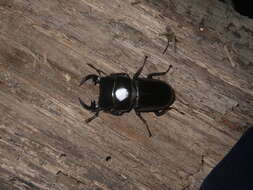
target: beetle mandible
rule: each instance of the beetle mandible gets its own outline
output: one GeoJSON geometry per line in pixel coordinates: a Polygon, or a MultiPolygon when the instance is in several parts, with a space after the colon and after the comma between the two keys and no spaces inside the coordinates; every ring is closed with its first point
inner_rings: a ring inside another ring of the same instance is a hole
{"type": "Polygon", "coordinates": [[[82,79],[79,86],[83,85],[87,80],[92,80],[95,85],[99,83],[99,94],[98,103],[91,101],[91,105],[86,104],[79,98],[80,103],[83,108],[90,111],[95,113],[95,115],[87,119],[86,123],[90,122],[98,116],[100,111],[103,111],[114,115],[119,116],[134,109],[136,114],[146,126],[150,138],[152,136],[151,132],[146,121],[141,114],[143,112],[153,112],[156,116],[160,116],[164,114],[168,111],[172,109],[178,110],[171,106],[175,100],[175,93],[172,87],[168,84],[160,80],[152,78],[154,77],[167,74],[172,67],[172,65],[164,72],[151,73],[145,78],[139,77],[147,61],[148,56],[145,56],[144,63],[137,71],[131,79],[127,73],[114,73],[106,76],[102,76],[102,74],[106,74],[102,71],[89,64],[91,67],[97,71],[98,75],[92,74],[88,75],[82,79]]]}

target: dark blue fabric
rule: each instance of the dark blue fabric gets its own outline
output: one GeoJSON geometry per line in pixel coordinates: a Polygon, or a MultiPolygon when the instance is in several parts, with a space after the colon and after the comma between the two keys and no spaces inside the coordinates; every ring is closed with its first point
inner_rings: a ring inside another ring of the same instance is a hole
{"type": "Polygon", "coordinates": [[[201,186],[200,190],[253,190],[253,128],[251,127],[240,139],[236,144],[220,163],[216,166],[206,178],[201,186]]]}

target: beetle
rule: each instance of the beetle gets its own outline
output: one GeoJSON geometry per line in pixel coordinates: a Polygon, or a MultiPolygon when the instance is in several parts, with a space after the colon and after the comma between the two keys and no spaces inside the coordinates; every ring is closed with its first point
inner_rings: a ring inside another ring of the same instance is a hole
{"type": "Polygon", "coordinates": [[[119,116],[134,109],[136,114],[146,126],[150,138],[152,135],[146,120],[142,117],[141,113],[146,112],[153,112],[157,116],[162,116],[168,111],[172,109],[178,110],[171,106],[175,100],[175,92],[171,86],[167,83],[163,81],[154,78],[152,77],[166,75],[172,67],[172,65],[164,72],[160,72],[152,73],[148,74],[146,78],[139,77],[144,67],[147,62],[148,56],[145,56],[143,65],[137,70],[132,79],[130,77],[127,73],[113,73],[109,75],[103,77],[104,72],[96,68],[90,64],[88,65],[97,71],[98,75],[92,74],[88,75],[81,80],[79,86],[82,86],[87,80],[92,80],[95,85],[99,84],[99,94],[98,103],[92,100],[90,105],[85,104],[79,96],[79,101],[82,107],[85,109],[95,113],[91,118],[86,119],[86,123],[90,122],[94,119],[99,116],[99,112],[102,111],[118,116],[119,116]]]}

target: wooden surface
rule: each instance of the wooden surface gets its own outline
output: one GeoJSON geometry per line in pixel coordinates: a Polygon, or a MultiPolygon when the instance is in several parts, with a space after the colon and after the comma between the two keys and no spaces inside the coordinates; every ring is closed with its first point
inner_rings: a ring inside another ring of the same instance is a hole
{"type": "Polygon", "coordinates": [[[197,190],[203,179],[231,148],[242,134],[253,122],[253,21],[239,15],[229,6],[220,1],[206,0],[204,4],[202,0],[143,0],[137,1],[121,0],[0,0],[0,190],[28,189],[59,190],[131,190],[197,190]],[[93,115],[81,108],[78,101],[79,96],[88,102],[98,95],[98,89],[88,84],[79,89],[78,84],[82,77],[95,72],[86,64],[90,63],[108,73],[125,72],[132,76],[142,63],[145,54],[149,56],[148,63],[143,72],[144,76],[151,72],[165,71],[171,63],[173,68],[169,75],[159,78],[171,84],[176,91],[177,99],[174,106],[186,115],[172,111],[159,118],[150,113],[143,114],[150,126],[153,136],[149,139],[142,123],[133,112],[118,117],[102,113],[99,118],[88,124],[83,121],[93,115]],[[166,36],[160,35],[167,31],[174,31],[177,40],[176,49],[169,47],[166,53],[162,54],[167,42],[166,36]],[[204,32],[199,31],[199,27],[204,27],[204,32]]]}

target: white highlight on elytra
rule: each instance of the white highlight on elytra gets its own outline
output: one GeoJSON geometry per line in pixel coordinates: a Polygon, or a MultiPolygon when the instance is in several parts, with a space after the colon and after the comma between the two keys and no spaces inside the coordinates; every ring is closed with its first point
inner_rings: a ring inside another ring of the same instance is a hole
{"type": "Polygon", "coordinates": [[[122,101],[128,97],[129,93],[127,90],[128,89],[122,88],[118,88],[120,89],[117,89],[115,93],[116,97],[119,101],[122,101]]]}

